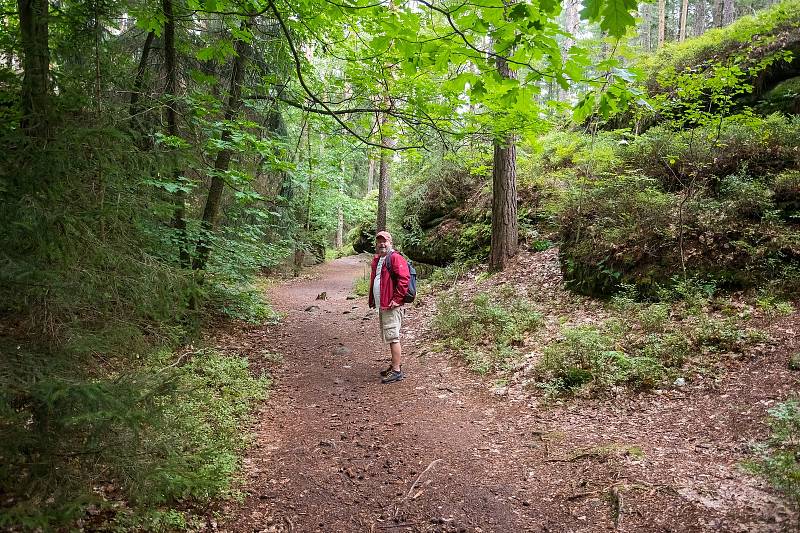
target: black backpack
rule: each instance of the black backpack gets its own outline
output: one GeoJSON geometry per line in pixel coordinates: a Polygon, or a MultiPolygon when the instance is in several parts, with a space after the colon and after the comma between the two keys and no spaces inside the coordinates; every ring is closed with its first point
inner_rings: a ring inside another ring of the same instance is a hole
{"type": "Polygon", "coordinates": [[[411,261],[407,259],[397,252],[394,251],[387,256],[385,266],[393,277],[395,275],[391,269],[391,259],[395,253],[396,253],[406,260],[409,272],[409,283],[407,292],[403,298],[404,303],[410,303],[414,301],[416,295],[417,275],[415,268],[413,266],[411,261]]]}

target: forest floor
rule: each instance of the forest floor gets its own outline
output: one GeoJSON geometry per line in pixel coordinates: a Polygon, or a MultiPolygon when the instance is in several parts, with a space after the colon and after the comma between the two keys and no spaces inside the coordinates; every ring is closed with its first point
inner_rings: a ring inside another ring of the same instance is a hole
{"type": "MultiPolygon", "coordinates": [[[[462,362],[432,350],[428,327],[434,306],[433,298],[410,308],[403,329],[406,380],[382,386],[377,373],[387,365],[387,348],[380,345],[376,315],[367,308],[366,297],[348,300],[355,279],[366,274],[368,256],[348,257],[314,268],[308,275],[271,286],[269,299],[286,317],[277,324],[216,333],[211,341],[221,349],[247,353],[256,371],[266,369],[276,377],[274,391],[253,420],[255,440],[246,457],[242,501],[225,504],[208,517],[208,530],[239,532],[368,532],[676,531],[797,531],[798,514],[786,501],[741,467],[753,442],[766,438],[765,411],[797,389],[797,376],[786,368],[787,351],[799,348],[797,312],[771,325],[774,342],[730,363],[733,367],[712,379],[693,381],[686,386],[600,399],[577,399],[562,403],[542,402],[540,393],[516,386],[497,388],[490,380],[468,371],[462,362]],[[324,291],[328,299],[315,300],[324,291]]],[[[555,253],[523,254],[507,272],[490,278],[494,284],[525,282],[542,299],[552,298],[554,314],[565,312],[560,306],[572,298],[562,288],[555,253]]]]}

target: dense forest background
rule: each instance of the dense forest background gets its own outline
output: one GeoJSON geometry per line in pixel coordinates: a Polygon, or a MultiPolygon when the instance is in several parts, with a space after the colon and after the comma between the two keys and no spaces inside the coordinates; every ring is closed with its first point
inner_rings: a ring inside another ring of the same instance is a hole
{"type": "Polygon", "coordinates": [[[773,303],[800,290],[800,3],[753,0],[601,1],[371,3],[364,1],[95,0],[89,1],[0,1],[0,338],[0,526],[49,527],[71,523],[110,494],[126,505],[102,511],[114,527],[183,528],[186,509],[229,494],[247,438],[239,429],[269,387],[269,376],[252,376],[245,359],[220,354],[197,343],[203,327],[221,318],[258,322],[280,319],[263,299],[262,274],[293,272],[336,255],[371,250],[374,231],[389,227],[408,256],[428,265],[489,263],[491,271],[502,271],[522,246],[533,251],[559,245],[561,267],[570,289],[597,296],[620,294],[656,301],[673,288],[753,289],[773,303]]]}

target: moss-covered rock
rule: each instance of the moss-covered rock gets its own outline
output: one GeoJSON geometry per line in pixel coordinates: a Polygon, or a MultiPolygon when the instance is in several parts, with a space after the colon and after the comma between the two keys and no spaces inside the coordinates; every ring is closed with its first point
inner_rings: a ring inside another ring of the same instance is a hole
{"type": "Polygon", "coordinates": [[[764,94],[760,102],[757,104],[756,109],[763,114],[768,114],[776,112],[781,112],[787,114],[800,114],[800,76],[796,76],[778,83],[775,87],[764,94]]]}
{"type": "Polygon", "coordinates": [[[746,194],[713,197],[707,192],[687,200],[685,194],[663,192],[647,180],[627,177],[605,184],[574,198],[562,217],[562,243],[560,254],[562,269],[566,282],[580,292],[599,296],[613,294],[624,284],[636,285],[640,294],[654,295],[659,288],[671,285],[676,276],[686,275],[714,279],[719,286],[734,288],[750,287],[772,280],[790,283],[800,274],[800,234],[791,226],[769,217],[769,195],[758,197],[746,194]]]}

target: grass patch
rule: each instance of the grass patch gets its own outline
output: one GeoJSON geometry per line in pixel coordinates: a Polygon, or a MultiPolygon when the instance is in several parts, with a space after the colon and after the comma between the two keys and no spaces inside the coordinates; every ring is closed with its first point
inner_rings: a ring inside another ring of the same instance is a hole
{"type": "Polygon", "coordinates": [[[357,279],[353,283],[353,294],[359,297],[368,296],[370,288],[369,285],[369,279],[362,277],[357,279]]]}
{"type": "Polygon", "coordinates": [[[542,322],[542,316],[529,301],[520,299],[506,299],[487,293],[478,293],[469,300],[456,292],[441,296],[436,304],[438,310],[433,326],[446,346],[460,353],[471,369],[482,374],[508,370],[520,356],[518,348],[524,343],[526,335],[540,326],[542,322]]]}
{"type": "Polygon", "coordinates": [[[792,499],[796,505],[800,505],[800,403],[796,396],[779,404],[768,411],[768,424],[771,429],[771,434],[768,440],[755,446],[755,452],[756,458],[745,463],[745,467],[751,471],[764,477],[776,488],[792,499]]]}

